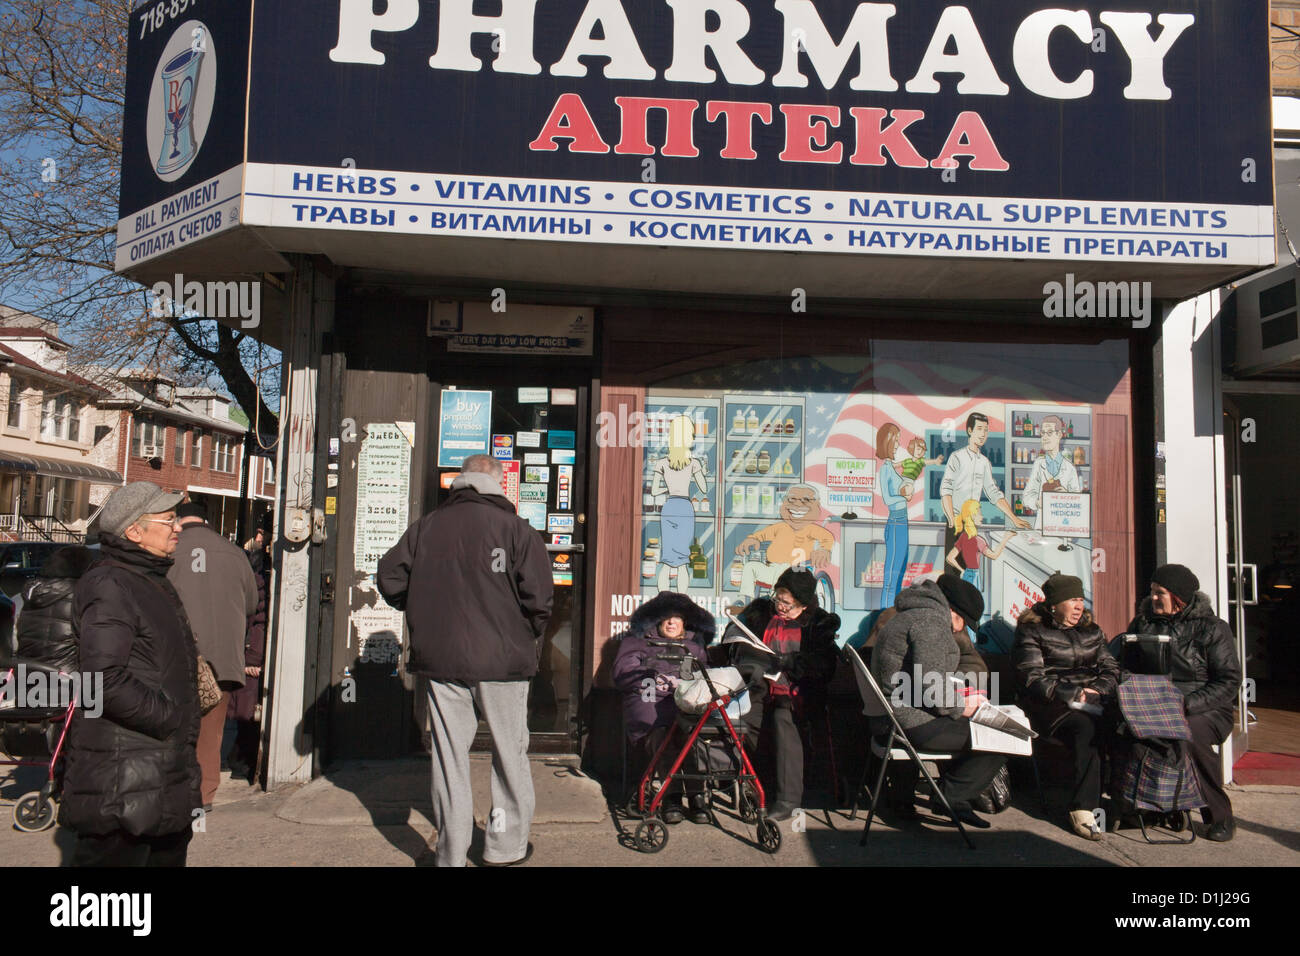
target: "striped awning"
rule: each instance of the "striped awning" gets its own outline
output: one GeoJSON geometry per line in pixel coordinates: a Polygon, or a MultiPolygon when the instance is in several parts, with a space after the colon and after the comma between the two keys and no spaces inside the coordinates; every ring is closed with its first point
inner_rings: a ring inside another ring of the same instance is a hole
{"type": "Polygon", "coordinates": [[[123,484],[123,476],[112,470],[89,464],[77,463],[31,455],[24,455],[6,451],[0,453],[0,472],[40,475],[101,483],[123,484]]]}

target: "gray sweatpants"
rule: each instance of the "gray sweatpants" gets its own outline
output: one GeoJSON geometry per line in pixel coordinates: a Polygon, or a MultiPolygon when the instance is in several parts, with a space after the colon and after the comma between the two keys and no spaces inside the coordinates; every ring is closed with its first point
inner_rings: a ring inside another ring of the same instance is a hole
{"type": "Polygon", "coordinates": [[[465,866],[474,828],[469,752],[477,729],[476,704],[490,728],[493,744],[491,783],[491,808],[487,820],[484,861],[507,864],[525,855],[536,802],[527,751],[528,745],[527,710],[528,680],[464,684],[429,680],[429,714],[432,743],[432,796],[433,822],[438,831],[436,866],[465,866]]]}

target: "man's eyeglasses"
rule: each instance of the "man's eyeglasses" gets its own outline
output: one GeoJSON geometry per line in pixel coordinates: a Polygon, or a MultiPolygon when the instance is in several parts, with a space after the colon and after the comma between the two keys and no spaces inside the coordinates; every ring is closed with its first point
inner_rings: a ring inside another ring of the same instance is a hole
{"type": "Polygon", "coordinates": [[[172,517],[166,518],[144,518],[140,519],[140,523],[157,523],[172,526],[178,525],[179,519],[173,515],[172,517]]]}

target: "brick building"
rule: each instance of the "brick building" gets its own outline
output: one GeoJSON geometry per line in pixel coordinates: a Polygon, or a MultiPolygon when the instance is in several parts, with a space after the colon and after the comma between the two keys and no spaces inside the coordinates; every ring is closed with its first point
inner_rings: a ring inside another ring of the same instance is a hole
{"type": "Polygon", "coordinates": [[[55,323],[0,305],[0,398],[4,406],[0,427],[0,538],[36,537],[67,541],[82,534],[93,511],[91,482],[121,484],[121,469],[98,454],[102,435],[94,429],[94,403],[106,393],[89,380],[68,369],[69,344],[59,338],[55,323]]]}
{"type": "MultiPolygon", "coordinates": [[[[244,484],[246,425],[232,415],[231,399],[208,388],[178,388],[174,380],[156,373],[141,370],[122,372],[93,412],[97,433],[103,430],[107,437],[95,446],[96,461],[101,466],[124,474],[127,481],[151,481],[166,489],[187,491],[192,499],[208,505],[208,519],[214,529],[233,538],[237,530],[241,500],[248,500],[250,528],[263,520],[274,499],[274,468],[270,451],[248,455],[248,483],[244,484]]],[[[93,487],[91,501],[98,506],[113,489],[107,484],[93,487]]]]}

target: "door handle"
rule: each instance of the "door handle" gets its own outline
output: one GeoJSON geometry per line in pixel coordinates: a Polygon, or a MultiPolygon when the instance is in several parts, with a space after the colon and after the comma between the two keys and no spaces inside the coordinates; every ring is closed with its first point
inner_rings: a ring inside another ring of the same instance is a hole
{"type": "MultiPolygon", "coordinates": [[[[1239,576],[1234,575],[1234,592],[1230,598],[1230,603],[1241,603],[1245,606],[1258,606],[1258,579],[1257,564],[1242,562],[1241,567],[1243,573],[1239,576]],[[1245,599],[1244,594],[1245,590],[1242,578],[1248,578],[1250,583],[1250,600],[1245,599]]],[[[1234,566],[1230,565],[1230,570],[1235,570],[1234,566]]]]}

